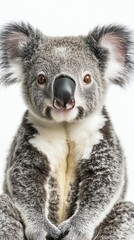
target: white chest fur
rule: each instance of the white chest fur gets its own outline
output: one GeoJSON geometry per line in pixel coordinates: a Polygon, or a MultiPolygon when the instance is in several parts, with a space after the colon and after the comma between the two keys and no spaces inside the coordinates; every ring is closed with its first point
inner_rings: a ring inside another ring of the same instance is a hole
{"type": "Polygon", "coordinates": [[[55,172],[58,167],[59,169],[60,165],[62,169],[68,153],[68,147],[66,137],[65,129],[58,126],[55,127],[51,126],[46,125],[48,126],[41,127],[35,126],[36,130],[37,128],[38,133],[35,137],[30,140],[30,143],[40,151],[46,155],[49,161],[50,166],[51,168],[51,172],[55,172]]]}
{"type": "Polygon", "coordinates": [[[67,208],[66,201],[70,187],[70,183],[74,182],[75,176],[75,167],[80,159],[85,158],[89,158],[93,145],[97,144],[101,140],[102,136],[99,131],[104,125],[105,120],[103,116],[99,113],[94,113],[89,117],[81,121],[75,123],[54,125],[45,123],[41,127],[38,122],[32,121],[34,125],[38,132],[31,140],[30,138],[30,143],[37,149],[47,156],[50,165],[51,171],[51,175],[58,181],[60,196],[59,218],[59,222],[63,221],[65,217],[65,208],[67,208]]]}

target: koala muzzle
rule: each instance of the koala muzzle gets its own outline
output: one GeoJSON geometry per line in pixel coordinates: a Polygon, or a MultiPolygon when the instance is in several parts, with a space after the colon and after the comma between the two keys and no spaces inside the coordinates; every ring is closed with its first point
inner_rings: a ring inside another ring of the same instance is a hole
{"type": "Polygon", "coordinates": [[[75,87],[76,86],[74,80],[71,78],[67,76],[59,76],[59,77],[55,79],[53,87],[54,94],[54,98],[53,105],[55,109],[60,110],[68,110],[72,109],[75,105],[75,101],[74,97],[75,87]]]}

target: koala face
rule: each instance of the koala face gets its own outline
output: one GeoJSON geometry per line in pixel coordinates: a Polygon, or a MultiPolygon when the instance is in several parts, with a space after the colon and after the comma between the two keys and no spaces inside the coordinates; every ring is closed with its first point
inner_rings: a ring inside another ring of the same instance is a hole
{"type": "Polygon", "coordinates": [[[106,87],[106,83],[102,81],[101,74],[99,70],[99,63],[86,44],[86,39],[82,37],[74,38],[51,38],[45,39],[41,42],[39,46],[39,50],[36,56],[37,59],[29,71],[27,73],[27,63],[25,71],[26,75],[23,82],[23,92],[29,107],[40,116],[49,120],[54,120],[59,122],[64,121],[70,121],[78,119],[81,119],[89,114],[99,106],[102,100],[104,94],[104,90],[106,87]],[[103,88],[98,86],[103,84],[103,88]]]}
{"type": "Polygon", "coordinates": [[[130,49],[131,45],[130,38],[130,33],[124,28],[116,26],[110,26],[99,29],[98,27],[87,36],[69,37],[48,37],[43,35],[39,30],[35,30],[29,25],[22,24],[9,24],[1,34],[1,63],[3,67],[3,76],[1,82],[9,84],[20,81],[22,84],[23,95],[30,111],[45,120],[59,122],[70,122],[83,119],[84,118],[103,106],[105,95],[110,82],[113,82],[122,86],[126,80],[127,74],[131,68],[130,49]]]}

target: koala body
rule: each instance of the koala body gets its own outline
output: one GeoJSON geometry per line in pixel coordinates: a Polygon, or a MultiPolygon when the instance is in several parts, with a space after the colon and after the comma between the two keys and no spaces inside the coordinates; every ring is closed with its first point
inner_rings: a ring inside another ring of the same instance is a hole
{"type": "Polygon", "coordinates": [[[132,68],[131,53],[131,35],[126,28],[118,26],[110,26],[94,29],[88,36],[68,37],[46,37],[38,30],[28,25],[22,24],[10,24],[3,29],[0,36],[1,46],[1,63],[3,71],[1,80],[2,84],[10,84],[21,81],[23,96],[28,108],[12,144],[9,153],[5,177],[4,190],[5,195],[1,196],[0,205],[1,216],[0,221],[0,239],[27,239],[46,240],[44,239],[87,240],[93,239],[114,240],[119,239],[130,240],[134,239],[134,207],[132,203],[123,202],[126,189],[126,172],[125,159],[122,149],[104,105],[105,97],[109,87],[112,82],[123,87],[128,80],[128,74],[132,68]]]}

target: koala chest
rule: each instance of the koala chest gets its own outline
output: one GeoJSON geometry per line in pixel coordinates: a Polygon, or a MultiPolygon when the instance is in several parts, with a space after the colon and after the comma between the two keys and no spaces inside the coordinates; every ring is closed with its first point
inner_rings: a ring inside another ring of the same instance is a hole
{"type": "Polygon", "coordinates": [[[55,222],[60,223],[68,217],[69,208],[74,207],[70,204],[74,204],[72,201],[77,194],[76,193],[78,189],[76,186],[78,183],[76,180],[77,176],[76,175],[76,166],[77,164],[74,149],[74,143],[67,140],[67,136],[65,130],[63,129],[56,130],[50,131],[50,129],[44,129],[38,128],[39,133],[35,137],[30,140],[33,146],[46,155],[51,169],[49,178],[45,184],[44,188],[45,188],[47,194],[46,213],[51,221],[55,222]],[[75,196],[71,195],[75,194],[75,196]]]}
{"type": "Polygon", "coordinates": [[[55,145],[56,146],[50,147],[54,148],[54,154],[50,161],[51,171],[50,177],[48,181],[48,210],[48,215],[51,220],[54,216],[54,211],[52,210],[52,213],[50,210],[53,209],[56,203],[57,203],[57,207],[55,216],[57,215],[58,224],[65,220],[68,216],[68,212],[71,205],[72,196],[72,192],[76,194],[77,189],[75,188],[76,176],[76,162],[73,150],[73,144],[71,145],[66,142],[64,142],[64,144],[60,142],[60,138],[55,145]]]}
{"type": "MultiPolygon", "coordinates": [[[[68,218],[69,213],[69,209],[74,207],[74,202],[72,202],[72,199],[76,198],[78,189],[76,186],[78,184],[76,172],[76,161],[74,155],[73,149],[73,145],[74,144],[70,145],[66,143],[63,150],[63,151],[58,152],[60,153],[55,160],[57,160],[57,164],[56,166],[52,166],[53,162],[50,161],[52,168],[51,175],[48,181],[49,204],[48,205],[48,215],[50,219],[54,218],[54,206],[58,205],[57,206],[55,213],[55,215],[56,219],[54,221],[55,223],[57,218],[57,220],[58,224],[68,218]],[[50,211],[52,208],[52,212],[50,211]]],[[[60,140],[59,143],[60,145],[60,140]]]]}
{"type": "Polygon", "coordinates": [[[38,151],[43,153],[47,158],[50,168],[50,173],[46,183],[44,187],[46,191],[47,195],[46,209],[46,213],[49,219],[54,223],[58,224],[67,219],[75,210],[77,206],[77,198],[79,190],[79,173],[80,169],[77,171],[80,165],[81,159],[90,159],[90,156],[93,146],[99,142],[102,136],[99,130],[104,124],[104,120],[101,116],[96,122],[94,118],[92,119],[87,119],[83,122],[79,124],[66,126],[56,126],[36,127],[38,134],[33,137],[30,142],[38,151]]]}

